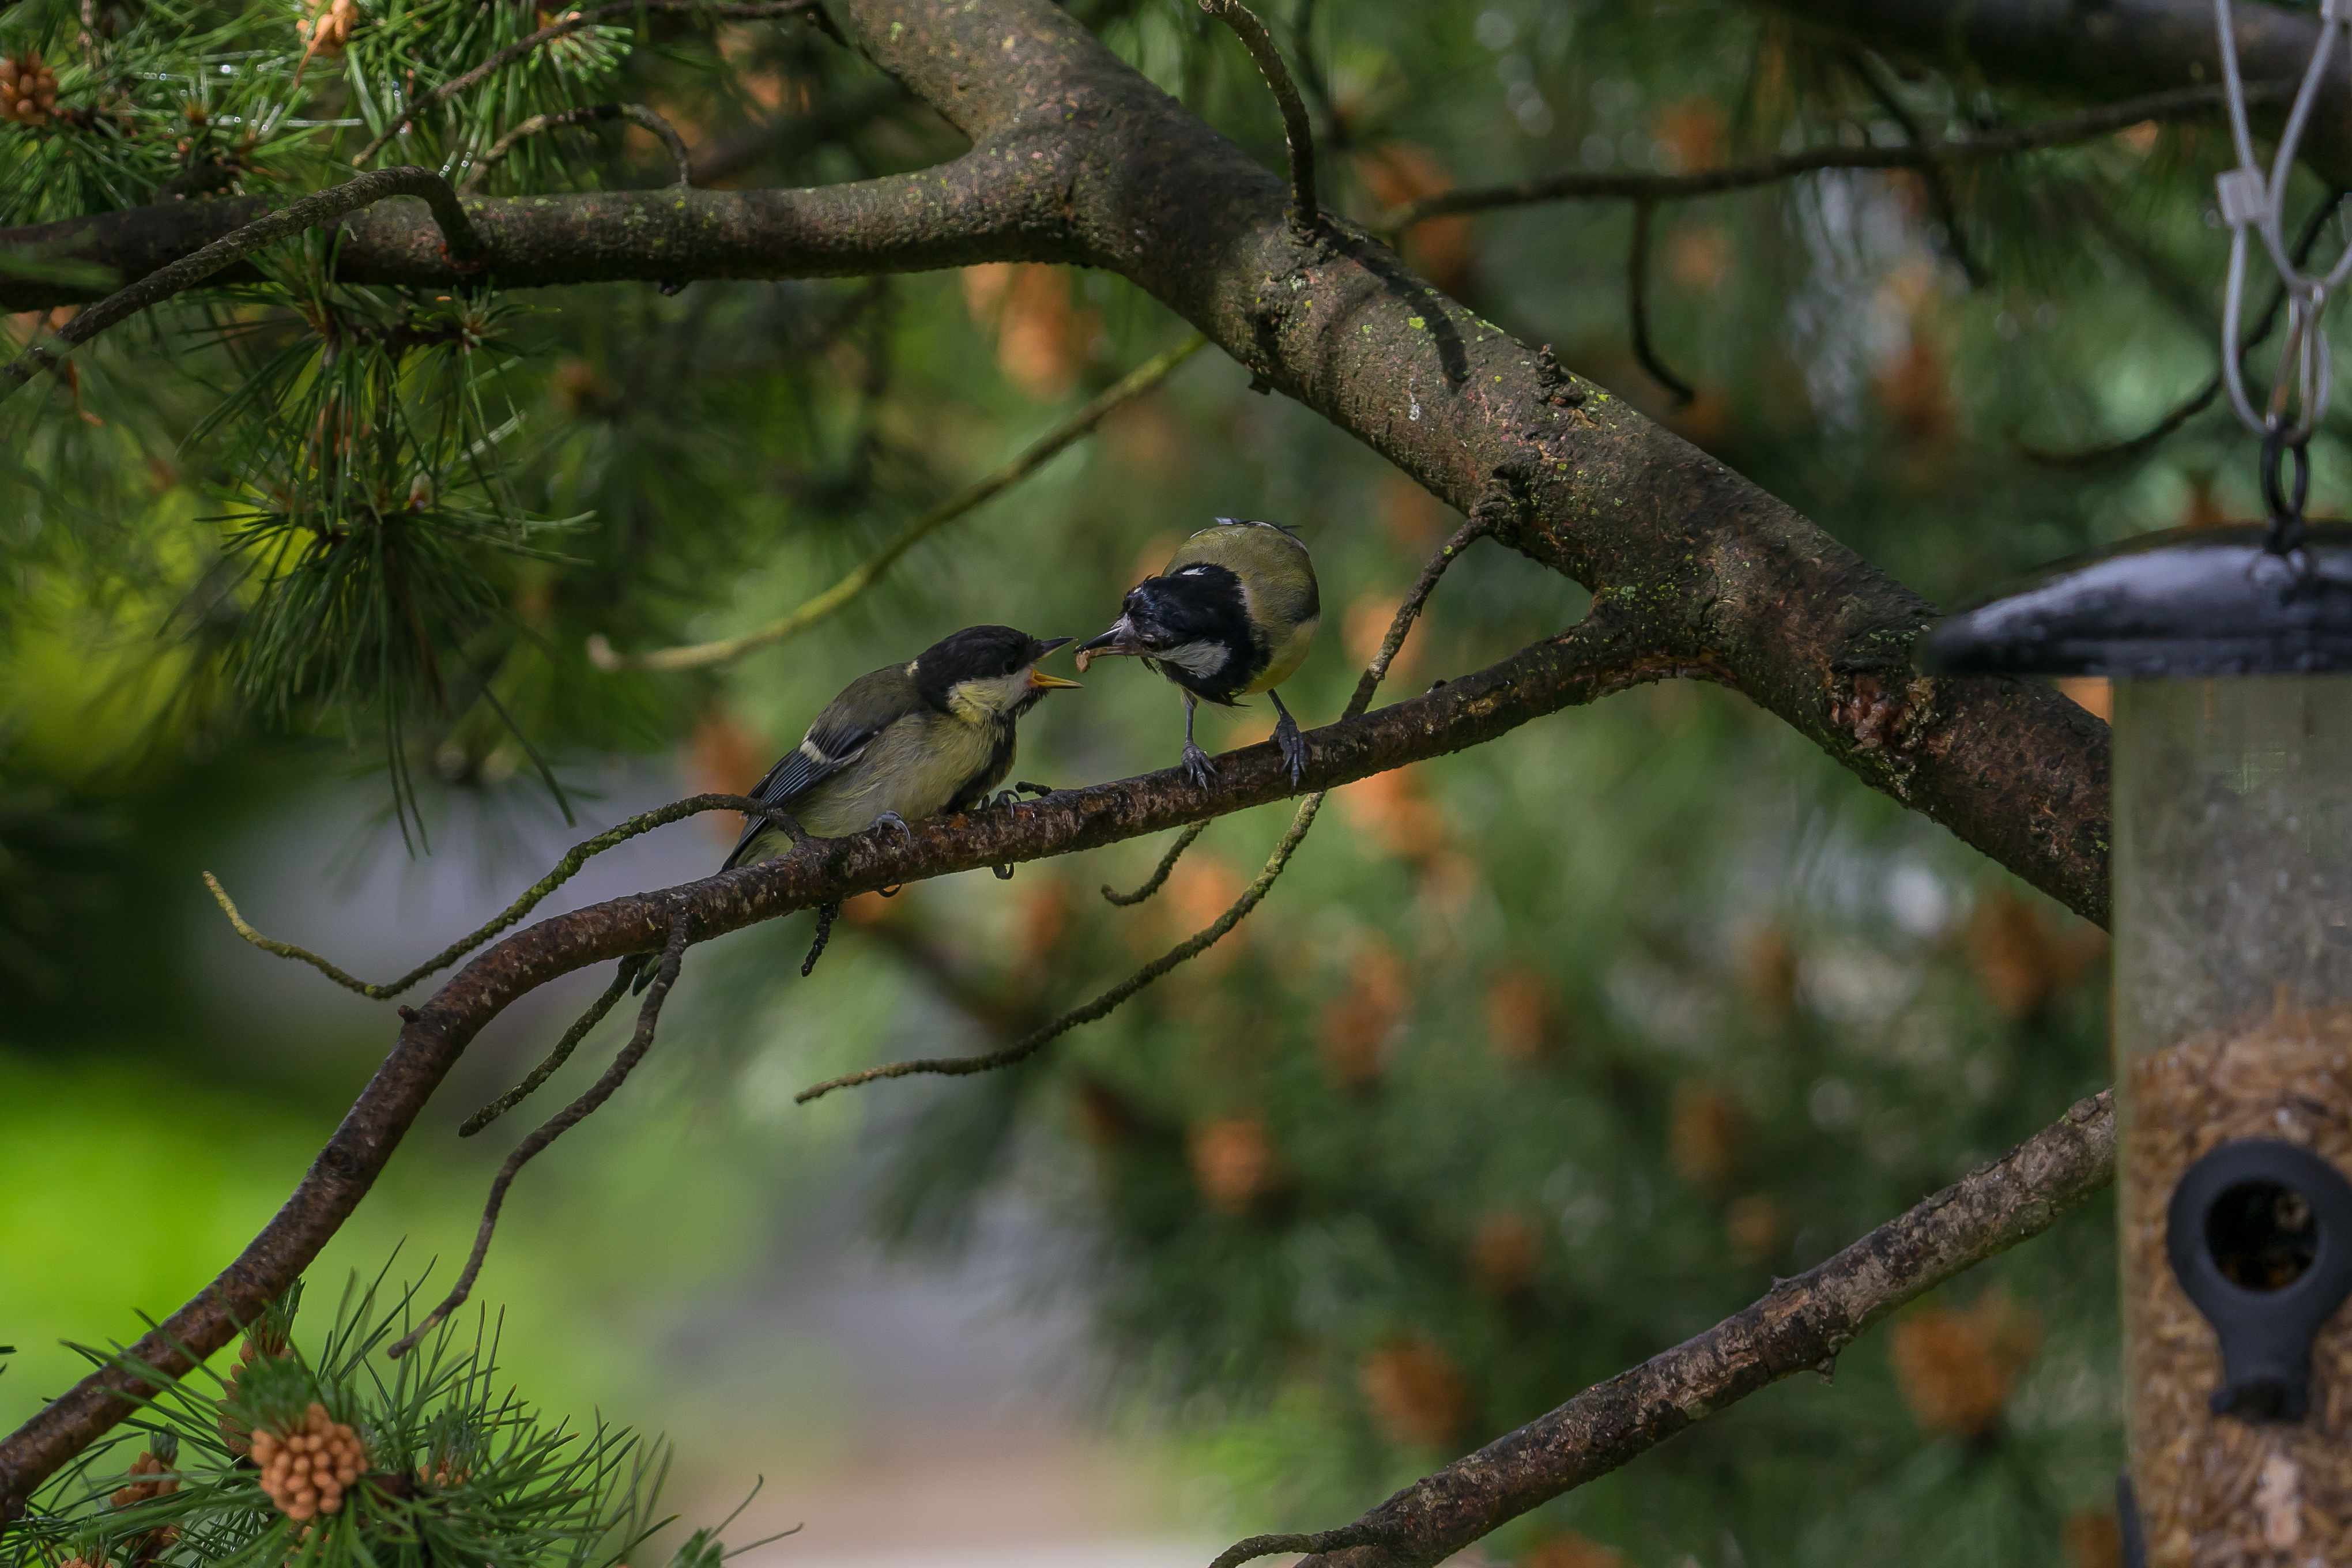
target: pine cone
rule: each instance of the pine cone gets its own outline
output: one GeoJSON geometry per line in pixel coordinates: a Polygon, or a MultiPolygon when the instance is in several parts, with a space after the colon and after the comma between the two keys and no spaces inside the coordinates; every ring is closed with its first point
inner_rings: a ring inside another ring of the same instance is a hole
{"type": "Polygon", "coordinates": [[[1622,1552],[1580,1534],[1568,1533],[1549,1538],[1518,1560],[1519,1568],[1625,1568],[1626,1560],[1622,1552]]]}
{"type": "Polygon", "coordinates": [[[235,1407],[241,1378],[257,1358],[268,1352],[259,1350],[257,1339],[249,1335],[241,1346],[236,1363],[225,1380],[215,1423],[231,1454],[241,1458],[251,1454],[251,1435],[249,1427],[235,1407]]]}
{"type": "Polygon", "coordinates": [[[112,1493],[110,1500],[115,1508],[124,1508],[177,1491],[182,1481],[173,1470],[172,1462],[151,1449],[137,1456],[128,1472],[131,1479],[112,1493]]]}
{"type": "Polygon", "coordinates": [[[1213,1207],[1231,1215],[1246,1214],[1277,1182],[1277,1158],[1264,1121],[1253,1117],[1234,1117],[1204,1123],[1193,1130],[1188,1142],[1191,1163],[1198,1187],[1213,1207]]]}
{"type": "Polygon", "coordinates": [[[1789,1235],[1788,1216],[1779,1203],[1769,1195],[1754,1193],[1733,1201],[1724,1213],[1726,1235],[1736,1255],[1744,1262],[1753,1265],[1764,1264],[1780,1252],[1789,1235]]]}
{"type": "Polygon", "coordinates": [[[1995,1289],[1966,1310],[1935,1307],[1919,1310],[1897,1324],[1889,1338],[1889,1354],[1900,1393],[1922,1428],[1972,1439],[1987,1437],[1997,1426],[2019,1377],[2039,1347],[2039,1321],[2002,1291],[1995,1289]]]}
{"type": "Polygon", "coordinates": [[[1766,923],[1751,931],[1741,943],[1739,954],[1740,984],[1745,994],[1759,1010],[1774,1022],[1785,1020],[1794,1012],[1798,997],[1801,961],[1797,948],[1785,931],[1776,923],[1766,923]]]}
{"type": "Polygon", "coordinates": [[[37,50],[28,48],[21,57],[0,57],[0,121],[11,121],[34,128],[47,123],[57,110],[58,79],[54,70],[43,61],[37,50]]]}
{"type": "Polygon", "coordinates": [[[79,1554],[67,1556],[59,1564],[59,1568],[112,1568],[112,1563],[102,1556],[95,1560],[86,1558],[79,1554]]]}
{"type": "Polygon", "coordinates": [[[359,19],[359,10],[355,0],[332,0],[323,13],[297,22],[298,32],[306,39],[306,53],[333,57],[341,54],[359,19]]]}
{"type": "Polygon", "coordinates": [[[1675,1090],[1669,1130],[1669,1159],[1675,1171],[1690,1184],[1705,1189],[1719,1188],[1731,1175],[1738,1163],[1744,1132],[1744,1121],[1733,1102],[1719,1090],[1705,1083],[1685,1082],[1675,1090]]]}
{"type": "Polygon", "coordinates": [[[1468,1394],[1460,1372],[1441,1350],[1426,1342],[1406,1341],[1389,1345],[1367,1357],[1360,1371],[1360,1384],[1373,1416],[1392,1441],[1408,1446],[1444,1447],[1454,1444],[1468,1418],[1468,1394]]]}
{"type": "Polygon", "coordinates": [[[1497,1212],[1480,1220],[1470,1247],[1471,1269],[1478,1288],[1489,1295],[1507,1298],[1521,1294],[1532,1285],[1539,1255],[1540,1237],[1536,1226],[1520,1215],[1497,1212]]]}
{"type": "Polygon", "coordinates": [[[2044,918],[2044,910],[2032,899],[1999,889],[1981,898],[1966,931],[1968,960],[1988,998],[2006,1016],[2020,1020],[2033,1016],[2076,983],[2104,951],[2104,936],[2094,928],[2067,930],[2044,918]]]}
{"type": "Polygon", "coordinates": [[[1517,1065],[1534,1064],[1550,1052],[1556,1039],[1559,1010],[1549,984],[1538,973],[1523,967],[1502,971],[1490,980],[1485,1000],[1485,1023],[1490,1049],[1502,1060],[1517,1065]]]}
{"type": "Polygon", "coordinates": [[[420,1460],[416,1468],[416,1479],[420,1483],[436,1489],[446,1489],[462,1485],[470,1479],[471,1472],[453,1461],[445,1461],[436,1465],[425,1460],[420,1460]]]}
{"type": "Polygon", "coordinates": [[[368,1468],[365,1448],[353,1427],[331,1420],[322,1403],[312,1402],[299,1428],[286,1435],[261,1429],[252,1436],[252,1457],[260,1468],[262,1488],[274,1505],[290,1519],[301,1522],[340,1510],[346,1492],[368,1468]]]}

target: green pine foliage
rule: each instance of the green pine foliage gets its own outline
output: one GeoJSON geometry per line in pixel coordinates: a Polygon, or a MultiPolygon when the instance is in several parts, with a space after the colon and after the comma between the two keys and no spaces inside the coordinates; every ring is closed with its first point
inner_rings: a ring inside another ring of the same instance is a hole
{"type": "MultiPolygon", "coordinates": [[[[496,1327],[485,1313],[470,1334],[447,1324],[396,1362],[383,1352],[412,1320],[415,1287],[387,1289],[383,1278],[347,1285],[330,1321],[315,1337],[297,1333],[301,1286],[249,1328],[236,1363],[226,1374],[203,1370],[142,1403],[139,1414],[49,1481],[0,1545],[8,1567],[234,1568],[248,1563],[521,1564],[554,1568],[614,1568],[670,1522],[653,1511],[668,1463],[667,1447],[603,1423],[581,1431],[543,1418],[499,1377],[496,1327]],[[335,1508],[313,1510],[296,1498],[261,1453],[277,1436],[304,1432],[306,1421],[364,1453],[361,1473],[335,1508]]],[[[670,1559],[674,1568],[716,1568],[733,1553],[707,1529],[688,1536],[670,1559]]]]}
{"type": "MultiPolygon", "coordinates": [[[[1047,1288],[1085,1301],[1114,1368],[1108,1405],[1178,1421],[1246,1530],[1331,1526],[1408,1479],[1715,1321],[2039,1127],[2105,1075],[2089,940],[1731,697],[1678,687],[1627,696],[1336,799],[1269,903],[1222,949],[1009,1075],[862,1089],[806,1115],[871,1117],[887,1156],[876,1214],[902,1240],[951,1246],[1001,1194],[1040,1205],[1073,1246],[1047,1288]]],[[[0,628],[79,647],[173,691],[138,711],[146,821],[194,778],[260,812],[319,786],[318,739],[379,767],[420,851],[463,806],[575,799],[604,758],[685,742],[697,787],[740,787],[847,678],[975,620],[1084,634],[1104,624],[1139,563],[1204,516],[1246,510],[1302,527],[1333,606],[1318,649],[1285,697],[1309,725],[1339,711],[1361,640],[1452,521],[1330,430],[1203,354],[1161,397],[931,542],[822,631],[729,668],[675,675],[598,668],[590,639],[629,652],[751,630],[833,583],[897,530],[1171,340],[1166,312],[1107,274],[423,293],[338,283],[321,237],[259,257],[250,276],[126,323],[0,413],[0,628]]],[[[2252,506],[2252,451],[2218,407],[2144,452],[2051,463],[2147,430],[2213,373],[2221,246],[2205,216],[2224,137],[2210,119],[1952,170],[1957,237],[1916,177],[1843,172],[1659,208],[1648,289],[1657,354],[1699,395],[1676,409],[1631,353],[1622,204],[1536,205],[1405,236],[1406,258],[1475,310],[1652,411],[1939,602],[2144,528],[2252,506]]],[[[1820,1379],[1801,1374],[1496,1537],[1497,1557],[1562,1568],[1579,1540],[1637,1563],[2049,1562],[2105,1505],[2119,1454],[2109,1216],[2096,1207],[1897,1318],[1820,1379]]],[[[1362,223],[1431,190],[1582,167],[1674,171],[1903,133],[1887,103],[1948,140],[2069,110],[1868,58],[1748,5],[1266,3],[1318,121],[1326,200],[1362,223]]],[[[337,48],[304,53],[326,5],[26,0],[0,15],[0,54],[37,47],[58,70],[60,113],[44,127],[0,126],[0,225],[180,199],[280,201],[329,184],[428,95],[556,17],[530,5],[361,0],[337,48]]],[[[750,931],[694,958],[673,1009],[720,1105],[896,1056],[998,1046],[1213,917],[1278,829],[1265,812],[1217,825],[1153,904],[1110,910],[1094,889],[1139,880],[1158,846],[906,895],[874,931],[851,922],[814,984],[782,979],[803,932],[750,931]]],[[[812,26],[619,16],[565,36],[425,110],[367,164],[421,163],[458,181],[536,114],[621,101],[651,105],[740,184],[814,184],[919,167],[961,150],[955,134],[812,26]]],[[[380,1316],[298,1363],[322,1403],[430,1474],[474,1453],[594,1500],[545,1515],[499,1515],[481,1489],[358,1502],[329,1542],[480,1553],[493,1529],[522,1529],[544,1563],[614,1561],[644,1452],[594,1434],[562,1450],[488,1394],[479,1353],[451,1339],[416,1367],[369,1359],[380,1316]]],[[[142,1531],[178,1521],[185,1562],[283,1552],[293,1539],[213,1436],[215,1384],[168,1395],[51,1493],[28,1563],[126,1552],[109,1497],[148,1434],[177,1436],[186,1492],[138,1504],[142,1531]]],[[[35,731],[0,768],[0,976],[38,973],[49,910],[83,885],[20,872],[75,838],[81,754],[35,731]]],[[[1117,50],[1273,168],[1283,143],[1255,70],[1192,4],[1074,5],[1117,50]]],[[[1574,620],[1583,595],[1486,545],[1447,579],[1391,692],[1481,665],[1574,620]]],[[[1075,784],[1173,762],[1180,712],[1142,672],[1111,668],[1030,721],[1022,773],[1075,784]]],[[[524,136],[483,178],[488,196],[668,183],[667,153],[608,122],[524,136]]],[[[17,650],[8,668],[29,706],[66,661],[17,650]]],[[[468,849],[490,860],[530,819],[492,809],[468,849]]],[[[2323,487],[2344,456],[2335,425],[2315,447],[2323,487]]],[[[2289,191],[2293,221],[2327,199],[2306,177],[2289,191]]]]}

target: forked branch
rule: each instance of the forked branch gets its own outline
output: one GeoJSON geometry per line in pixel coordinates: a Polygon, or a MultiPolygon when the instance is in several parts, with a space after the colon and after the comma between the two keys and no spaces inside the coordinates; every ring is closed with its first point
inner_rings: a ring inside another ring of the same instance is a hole
{"type": "Polygon", "coordinates": [[[793,831],[798,826],[777,805],[743,795],[712,793],[693,796],[638,815],[574,847],[545,875],[493,918],[391,983],[362,982],[321,955],[293,943],[268,937],[249,925],[213,873],[203,872],[204,880],[236,933],[250,944],[279,957],[308,964],[339,985],[373,999],[384,999],[403,994],[427,977],[445,969],[518,921],[578,872],[590,858],[648,831],[711,810],[728,810],[761,816],[793,831]]]}
{"type": "MultiPolygon", "coordinates": [[[[651,1048],[663,1005],[677,976],[692,929],[690,918],[682,909],[677,915],[644,1001],[634,1036],[602,1076],[568,1106],[530,1134],[509,1156],[493,1180],[469,1258],[452,1290],[413,1331],[390,1346],[388,1353],[395,1358],[407,1352],[467,1300],[485,1260],[507,1193],[522,1167],[607,1101],[651,1048]]],[[[616,980],[607,995],[615,995],[623,981],[616,980]]]]}

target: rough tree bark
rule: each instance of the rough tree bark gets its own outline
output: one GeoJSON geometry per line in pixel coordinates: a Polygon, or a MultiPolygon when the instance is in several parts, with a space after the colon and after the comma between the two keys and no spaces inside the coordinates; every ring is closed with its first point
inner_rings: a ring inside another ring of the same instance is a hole
{"type": "MultiPolygon", "coordinates": [[[[1116,269],[1183,316],[1269,385],[1319,411],[1465,512],[1500,478],[1523,503],[1504,541],[1636,616],[1675,654],[1724,665],[1736,687],[1855,771],[2089,918],[2104,920],[2107,784],[2105,727],[2052,690],[2011,682],[1931,682],[1909,669],[1909,646],[1933,615],[1925,603],[1759,488],[1437,291],[1369,236],[1334,226],[1309,237],[1287,221],[1288,187],[1122,62],[1049,0],[987,0],[954,7],[908,0],[846,0],[837,11],[860,48],[973,141],[973,152],[936,171],[819,192],[576,197],[469,205],[502,286],[638,275],[652,280],[896,269],[992,258],[1046,259],[1116,269]],[[936,187],[938,237],[923,226],[923,192],[936,187]]],[[[457,284],[430,224],[386,212],[353,228],[368,264],[406,282],[457,284]]],[[[155,236],[165,216],[151,209],[37,236],[58,256],[107,262],[117,222],[145,262],[171,252],[155,236]]],[[[0,306],[33,297],[0,284],[0,306]]]]}
{"type": "MultiPolygon", "coordinates": [[[[1543,711],[1656,673],[1701,673],[1736,687],[1883,789],[2095,921],[2105,916],[2106,753],[2104,726],[2053,692],[2009,682],[1930,682],[1908,668],[1928,606],[1777,500],[1440,293],[1370,237],[1336,224],[1310,233],[1287,221],[1288,188],[1111,55],[1048,0],[841,0],[835,11],[858,47],[973,141],[971,153],[927,173],[813,192],[635,194],[467,204],[499,285],[864,273],[1011,258],[1116,269],[1200,328],[1266,384],[1316,409],[1465,511],[1502,484],[1516,501],[1505,542],[1594,591],[1594,626],[1440,691],[1317,734],[1311,788],[1472,743],[1543,711]]],[[[1242,753],[1211,797],[1167,773],[891,837],[815,845],[766,866],[542,921],[486,951],[409,1018],[393,1052],[278,1220],[164,1331],[194,1353],[208,1352],[295,1278],[354,1205],[467,1042],[518,994],[574,968],[655,947],[683,908],[700,939],[866,888],[1108,843],[1286,794],[1270,747],[1242,753]]],[[[1966,54],[1985,70],[2068,88],[2136,93],[2198,79],[2191,0],[2108,0],[2120,33],[2102,38],[2088,8],[2023,0],[1827,2],[1805,12],[1893,47],[1966,54]]],[[[0,246],[142,275],[254,216],[243,203],[189,203],[0,233],[0,246]]],[[[0,1445],[0,1516],[126,1410],[120,1371],[93,1377],[0,1445]]],[[[444,287],[459,282],[424,213],[390,205],[348,221],[342,263],[354,278],[444,287]]],[[[2298,21],[2250,5],[2250,75],[2280,75],[2299,65],[2298,21]]],[[[2016,1211],[1960,1214],[1953,1257],[2007,1234],[2016,1211]]],[[[2309,143],[2323,171],[2352,158],[2338,103],[2309,143]]],[[[47,285],[0,280],[0,310],[93,296],[47,285]]],[[[2100,1179],[2088,1166],[2016,1200],[2031,1209],[2100,1179]]],[[[1444,1531],[1468,1540],[1509,1514],[1458,1510],[1444,1531]]],[[[186,1363],[158,1337],[139,1349],[170,1375],[186,1363]]],[[[1575,1483],[1576,1456],[1555,1453],[1551,1489],[1575,1483]]]]}

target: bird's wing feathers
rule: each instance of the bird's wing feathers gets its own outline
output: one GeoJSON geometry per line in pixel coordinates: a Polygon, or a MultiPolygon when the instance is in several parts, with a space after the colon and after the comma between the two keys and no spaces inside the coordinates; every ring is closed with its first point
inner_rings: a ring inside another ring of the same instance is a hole
{"type": "MultiPolygon", "coordinates": [[[[920,697],[904,667],[892,665],[868,673],[848,686],[814,721],[798,747],[785,754],[750,792],[751,798],[789,810],[810,791],[856,760],[882,730],[920,706],[920,697]]],[[[752,817],[720,869],[733,868],[759,837],[776,827],[767,817],[752,817]]]]}

